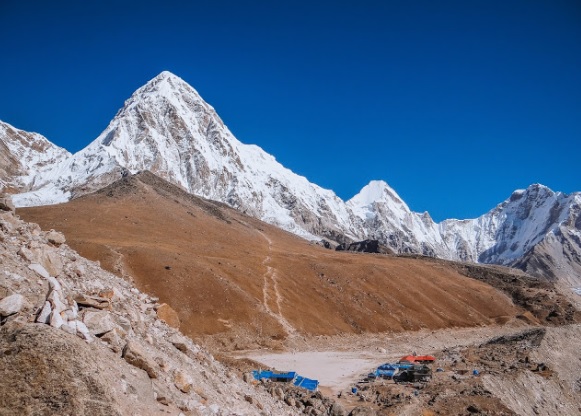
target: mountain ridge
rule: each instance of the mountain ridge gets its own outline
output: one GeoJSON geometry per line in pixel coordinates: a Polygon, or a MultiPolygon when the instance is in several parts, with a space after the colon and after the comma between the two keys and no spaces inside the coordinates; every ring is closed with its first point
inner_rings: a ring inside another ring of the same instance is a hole
{"type": "MultiPolygon", "coordinates": [[[[342,243],[374,238],[400,253],[415,253],[454,260],[490,263],[522,267],[520,260],[534,255],[534,249],[551,231],[560,244],[569,244],[568,256],[557,256],[555,247],[549,250],[551,259],[543,264],[568,263],[567,270],[574,271],[581,248],[577,238],[580,228],[576,220],[581,202],[581,193],[567,195],[537,184],[513,192],[509,198],[478,218],[464,220],[450,219],[435,223],[428,213],[415,213],[385,181],[372,181],[348,201],[344,201],[331,190],[324,189],[287,169],[256,145],[243,144],[235,138],[213,108],[203,100],[194,88],[172,73],[164,71],[137,90],[125,103],[104,131],[92,142],[76,154],[54,162],[53,167],[38,173],[30,191],[13,196],[16,206],[31,206],[63,202],[99,189],[130,173],[148,170],[196,195],[223,202],[239,210],[308,239],[328,238],[342,243]]],[[[581,282],[581,277],[576,275],[568,280],[581,282]]]]}

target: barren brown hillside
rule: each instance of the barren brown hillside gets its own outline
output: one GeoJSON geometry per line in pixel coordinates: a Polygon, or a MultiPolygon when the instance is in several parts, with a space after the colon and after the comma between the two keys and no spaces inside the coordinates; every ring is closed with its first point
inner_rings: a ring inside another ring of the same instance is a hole
{"type": "Polygon", "coordinates": [[[84,256],[99,261],[109,271],[135,279],[138,288],[155,295],[178,311],[182,332],[199,339],[210,335],[225,348],[248,348],[260,343],[274,347],[289,334],[308,335],[375,332],[486,325],[507,322],[518,316],[536,322],[540,315],[535,317],[514,304],[510,296],[482,281],[466,277],[464,270],[447,262],[391,256],[336,252],[322,248],[220,204],[195,197],[145,171],[124,179],[98,192],[60,205],[19,209],[18,214],[25,220],[39,223],[43,229],[53,228],[65,233],[68,244],[84,256]]]}

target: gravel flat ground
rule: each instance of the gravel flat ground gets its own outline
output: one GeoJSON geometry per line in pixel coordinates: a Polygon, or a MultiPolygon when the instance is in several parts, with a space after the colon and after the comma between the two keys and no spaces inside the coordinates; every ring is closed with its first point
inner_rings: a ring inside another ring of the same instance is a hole
{"type": "Polygon", "coordinates": [[[496,336],[522,331],[525,327],[521,325],[498,327],[489,327],[454,329],[435,331],[420,331],[397,334],[332,337],[320,337],[290,343],[294,346],[283,352],[275,352],[268,350],[245,351],[233,354],[233,358],[248,358],[280,371],[295,371],[306,377],[319,380],[321,389],[334,394],[344,391],[382,363],[397,361],[401,356],[416,352],[420,354],[430,354],[449,347],[468,345],[479,343],[496,336]]]}

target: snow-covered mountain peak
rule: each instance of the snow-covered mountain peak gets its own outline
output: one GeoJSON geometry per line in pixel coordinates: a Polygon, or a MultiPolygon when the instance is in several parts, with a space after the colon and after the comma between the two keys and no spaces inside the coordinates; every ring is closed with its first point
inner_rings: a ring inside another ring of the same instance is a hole
{"type": "Polygon", "coordinates": [[[134,92],[131,98],[145,94],[157,94],[169,96],[170,95],[182,92],[186,92],[194,94],[197,98],[201,99],[197,91],[181,78],[168,71],[163,71],[134,92]]]}
{"type": "Polygon", "coordinates": [[[525,190],[525,195],[530,198],[549,197],[554,196],[556,193],[546,186],[536,183],[531,185],[525,190]]]}
{"type": "Polygon", "coordinates": [[[412,213],[408,206],[399,196],[385,181],[379,180],[373,180],[361,189],[361,191],[347,202],[347,206],[360,218],[365,220],[375,218],[378,208],[382,211],[391,211],[397,219],[402,219],[412,213]]]}
{"type": "Polygon", "coordinates": [[[33,187],[38,178],[45,172],[61,161],[71,156],[69,152],[55,145],[38,133],[33,133],[20,130],[5,122],[0,121],[0,192],[5,191],[9,192],[26,191],[33,187]]]}
{"type": "Polygon", "coordinates": [[[362,188],[360,192],[348,201],[349,204],[354,207],[365,207],[377,202],[383,202],[392,201],[398,203],[404,203],[399,196],[385,181],[379,180],[372,180],[367,185],[362,188]]]}

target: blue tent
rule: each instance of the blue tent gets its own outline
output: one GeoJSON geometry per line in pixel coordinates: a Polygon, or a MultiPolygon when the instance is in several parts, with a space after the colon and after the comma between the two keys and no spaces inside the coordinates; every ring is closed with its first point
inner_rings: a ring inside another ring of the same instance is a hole
{"type": "Polygon", "coordinates": [[[297,376],[294,381],[293,384],[298,387],[304,388],[311,391],[316,391],[319,383],[318,380],[310,379],[306,378],[302,376],[297,376]]]}
{"type": "Polygon", "coordinates": [[[312,391],[316,391],[319,383],[318,380],[310,379],[299,375],[295,372],[288,372],[282,373],[265,370],[264,371],[252,370],[253,377],[257,380],[267,379],[272,381],[283,382],[290,382],[292,381],[295,386],[303,388],[312,391]]]}

